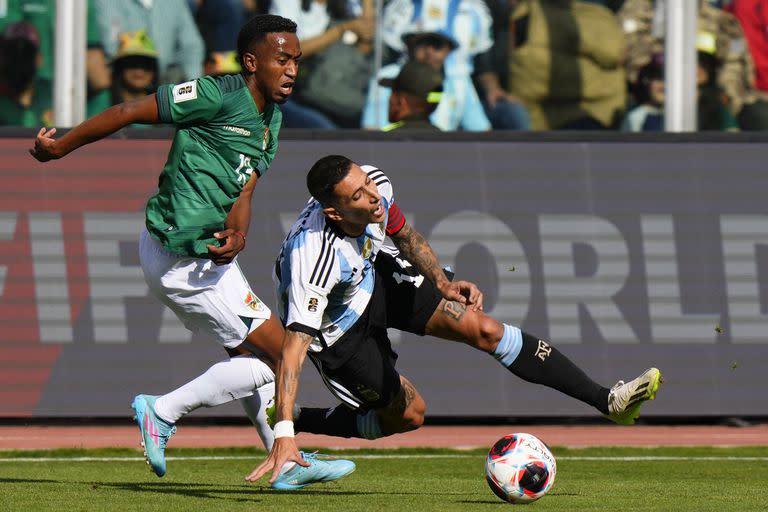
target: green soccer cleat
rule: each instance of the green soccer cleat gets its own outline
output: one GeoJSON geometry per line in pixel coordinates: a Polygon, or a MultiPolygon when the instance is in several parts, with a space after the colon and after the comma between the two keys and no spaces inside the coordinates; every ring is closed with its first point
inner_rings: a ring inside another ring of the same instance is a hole
{"type": "MultiPolygon", "coordinates": [[[[276,402],[274,398],[271,398],[265,410],[267,418],[267,423],[273,430],[276,423],[276,402]]],[[[298,403],[294,403],[293,410],[293,421],[295,422],[298,418],[301,412],[301,409],[298,403]]]]}
{"type": "Polygon", "coordinates": [[[277,490],[296,490],[315,483],[329,482],[337,480],[353,472],[356,467],[353,461],[342,459],[337,459],[325,455],[313,453],[311,454],[300,452],[305,461],[309,462],[310,466],[306,467],[296,464],[286,471],[282,471],[277,478],[270,486],[277,490]]]}
{"type": "Polygon", "coordinates": [[[650,368],[630,382],[619,381],[611,388],[608,399],[608,407],[609,413],[607,417],[619,425],[632,425],[639,416],[640,409],[644,402],[655,398],[660,385],[663,381],[661,373],[657,368],[650,368]]]}

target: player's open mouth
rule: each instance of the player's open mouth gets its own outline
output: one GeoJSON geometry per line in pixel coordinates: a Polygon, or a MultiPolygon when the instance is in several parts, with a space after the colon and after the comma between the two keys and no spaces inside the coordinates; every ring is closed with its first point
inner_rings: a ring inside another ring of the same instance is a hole
{"type": "Polygon", "coordinates": [[[382,215],[383,213],[383,205],[384,204],[380,203],[379,204],[375,210],[373,211],[373,215],[377,217],[382,215]]]}
{"type": "Polygon", "coordinates": [[[285,95],[291,94],[293,87],[293,82],[289,82],[287,83],[281,84],[279,89],[282,94],[287,94],[285,95]]]}

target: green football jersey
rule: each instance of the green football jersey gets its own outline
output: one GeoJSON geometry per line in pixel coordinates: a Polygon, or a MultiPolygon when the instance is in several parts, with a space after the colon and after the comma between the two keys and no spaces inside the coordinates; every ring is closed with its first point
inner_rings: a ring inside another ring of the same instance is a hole
{"type": "Polygon", "coordinates": [[[179,84],[162,85],[157,91],[157,100],[160,122],[175,124],[177,128],[166,164],[159,178],[159,191],[147,201],[146,224],[148,231],[170,251],[177,254],[201,257],[208,255],[207,244],[218,245],[218,240],[213,237],[214,233],[223,229],[226,216],[254,171],[260,177],[266,172],[276,153],[282,115],[275,103],[267,103],[263,113],[259,112],[242,76],[238,74],[203,78],[179,84]]]}

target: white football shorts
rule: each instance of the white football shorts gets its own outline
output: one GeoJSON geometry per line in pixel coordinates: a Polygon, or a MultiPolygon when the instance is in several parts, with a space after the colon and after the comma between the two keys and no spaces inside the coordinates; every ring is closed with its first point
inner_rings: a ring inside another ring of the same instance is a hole
{"type": "Polygon", "coordinates": [[[258,327],[271,316],[271,311],[252,291],[236,260],[229,264],[218,266],[208,259],[177,255],[168,251],[144,229],[140,235],[139,248],[140,262],[147,283],[152,293],[172,310],[191,332],[200,332],[214,339],[226,347],[233,348],[241,344],[249,333],[258,327]]]}

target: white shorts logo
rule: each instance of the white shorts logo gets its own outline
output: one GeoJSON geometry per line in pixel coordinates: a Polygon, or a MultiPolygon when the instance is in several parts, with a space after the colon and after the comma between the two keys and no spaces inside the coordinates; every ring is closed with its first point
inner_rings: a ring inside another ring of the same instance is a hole
{"type": "Polygon", "coordinates": [[[190,100],[196,99],[197,97],[196,81],[187,82],[175,85],[172,90],[173,102],[178,103],[190,100]]]}

